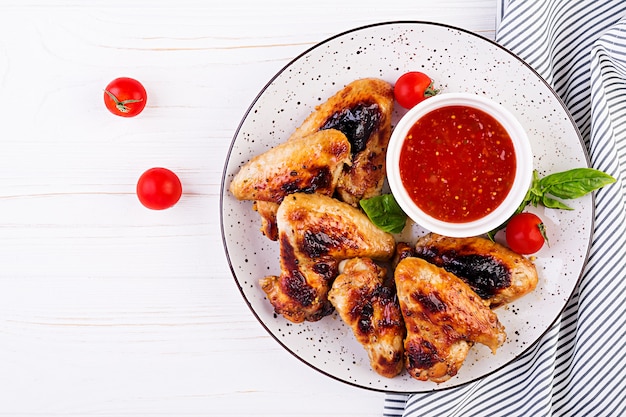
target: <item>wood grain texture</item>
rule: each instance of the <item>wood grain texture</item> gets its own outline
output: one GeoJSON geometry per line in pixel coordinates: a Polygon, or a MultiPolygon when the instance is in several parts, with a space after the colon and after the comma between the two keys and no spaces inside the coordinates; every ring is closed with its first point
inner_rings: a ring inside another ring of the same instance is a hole
{"type": "Polygon", "coordinates": [[[197,416],[380,416],[383,394],[355,388],[321,375],[283,350],[259,325],[236,289],[223,251],[219,220],[219,194],[224,159],[239,121],[258,92],[273,75],[297,55],[333,34],[366,24],[391,20],[429,20],[460,26],[493,38],[496,1],[396,1],[381,3],[346,0],[339,2],[230,1],[219,3],[184,1],[125,2],[118,0],[89,2],[53,0],[49,1],[5,1],[0,4],[0,296],[0,415],[197,416]],[[153,166],[166,166],[179,174],[185,190],[182,199],[174,208],[158,213],[140,206],[133,190],[140,173],[153,166]],[[135,119],[122,119],[107,113],[102,102],[103,87],[119,75],[140,79],[149,92],[148,107],[135,119]]]}

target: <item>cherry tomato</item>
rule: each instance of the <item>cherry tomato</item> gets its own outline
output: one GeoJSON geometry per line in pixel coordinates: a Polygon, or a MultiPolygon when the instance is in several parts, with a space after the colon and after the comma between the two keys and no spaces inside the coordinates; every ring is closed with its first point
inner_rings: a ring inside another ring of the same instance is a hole
{"type": "Polygon", "coordinates": [[[142,174],[137,183],[136,192],[140,201],[145,207],[155,210],[162,210],[171,207],[178,202],[182,194],[182,185],[177,175],[169,169],[157,167],[149,169],[142,174]]]}
{"type": "Polygon", "coordinates": [[[433,88],[433,82],[428,75],[421,72],[414,71],[412,72],[408,72],[399,77],[394,86],[394,96],[399,105],[407,109],[414,107],[415,105],[429,97],[436,95],[440,91],[433,88]]]}
{"type": "Polygon", "coordinates": [[[141,83],[134,79],[126,77],[120,77],[110,82],[107,86],[104,92],[104,101],[107,108],[113,114],[123,117],[133,117],[141,113],[146,105],[147,99],[147,94],[145,89],[141,83]]]}
{"type": "Polygon", "coordinates": [[[544,224],[538,216],[532,213],[526,212],[515,215],[510,219],[506,227],[506,240],[510,249],[520,254],[532,254],[540,250],[547,240],[544,224]]]}

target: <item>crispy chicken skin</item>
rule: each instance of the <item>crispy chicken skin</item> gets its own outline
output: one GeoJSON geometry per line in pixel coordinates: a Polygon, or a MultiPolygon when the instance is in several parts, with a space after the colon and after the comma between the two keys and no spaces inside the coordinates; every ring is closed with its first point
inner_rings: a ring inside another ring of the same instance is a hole
{"type": "Polygon", "coordinates": [[[280,204],[272,202],[256,200],[253,204],[253,209],[258,212],[261,218],[262,224],[260,230],[265,236],[271,240],[276,241],[278,238],[278,229],[276,223],[276,215],[279,205],[280,204]]]}
{"type": "Polygon", "coordinates": [[[393,87],[386,82],[372,77],[353,81],[315,109],[284,143],[253,159],[243,166],[231,183],[230,190],[237,199],[256,200],[254,207],[262,219],[261,231],[270,239],[277,240],[276,214],[277,206],[286,195],[296,192],[315,192],[336,197],[354,206],[362,199],[379,195],[384,183],[386,150],[391,133],[391,115],[393,108],[393,87]],[[339,142],[336,132],[341,132],[345,137],[339,142]],[[333,131],[328,135],[322,132],[333,131]]]}
{"type": "Polygon", "coordinates": [[[373,370],[384,377],[391,378],[401,373],[404,367],[403,352],[403,342],[406,331],[394,289],[384,285],[387,271],[368,258],[354,258],[345,261],[341,267],[341,273],[335,280],[329,293],[329,300],[344,322],[351,327],[356,338],[364,347],[367,352],[373,370]]]}
{"type": "Polygon", "coordinates": [[[385,81],[374,78],[365,78],[353,81],[316,108],[292,134],[291,139],[305,136],[317,131],[330,128],[342,131],[351,143],[351,163],[345,165],[337,186],[337,198],[357,207],[359,200],[372,197],[380,194],[385,176],[385,164],[386,152],[391,132],[391,119],[394,102],[393,87],[385,81]]]}
{"type": "Polygon", "coordinates": [[[419,380],[431,380],[438,383],[443,382],[456,375],[466,357],[470,347],[476,342],[488,346],[493,352],[505,342],[506,334],[496,315],[467,284],[452,274],[419,258],[407,257],[399,262],[394,274],[396,283],[398,296],[407,331],[405,342],[405,365],[410,375],[419,380]]]}
{"type": "Polygon", "coordinates": [[[399,262],[408,257],[415,257],[415,250],[413,246],[406,242],[397,242],[394,255],[392,262],[392,265],[395,270],[399,262]]]}
{"type": "Polygon", "coordinates": [[[534,290],[538,282],[538,276],[535,266],[531,261],[500,244],[483,237],[463,238],[452,238],[431,233],[424,236],[418,240],[415,249],[416,256],[424,259],[447,270],[463,280],[493,308],[506,304],[534,290]]]}
{"type": "Polygon", "coordinates": [[[279,203],[283,200],[285,196],[295,192],[316,192],[327,195],[333,195],[344,164],[350,162],[350,145],[345,135],[337,130],[332,129],[296,139],[280,144],[264,153],[256,156],[243,165],[230,184],[230,191],[239,200],[259,200],[268,202],[279,203]]]}
{"type": "Polygon", "coordinates": [[[354,207],[330,197],[319,194],[294,193],[286,197],[280,205],[277,212],[278,239],[280,247],[281,276],[269,276],[260,280],[261,287],[276,311],[292,322],[316,321],[331,313],[333,309],[328,299],[328,292],[333,281],[338,273],[338,262],[345,259],[360,257],[368,257],[378,260],[389,260],[393,254],[395,243],[393,236],[377,228],[364,213],[354,207]]]}

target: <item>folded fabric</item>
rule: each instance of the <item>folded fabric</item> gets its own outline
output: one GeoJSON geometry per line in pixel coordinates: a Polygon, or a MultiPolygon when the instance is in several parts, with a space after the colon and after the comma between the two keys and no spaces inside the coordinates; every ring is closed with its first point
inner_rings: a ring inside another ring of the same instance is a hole
{"type": "Polygon", "coordinates": [[[501,10],[498,21],[496,41],[525,60],[551,85],[570,111],[582,135],[590,156],[591,165],[614,176],[618,183],[597,191],[594,232],[589,258],[579,285],[561,317],[539,342],[523,356],[499,371],[480,380],[457,388],[424,394],[386,394],[383,413],[384,417],[473,416],[626,416],[626,182],[626,33],[626,3],[622,0],[533,0],[498,0],[501,10]]]}

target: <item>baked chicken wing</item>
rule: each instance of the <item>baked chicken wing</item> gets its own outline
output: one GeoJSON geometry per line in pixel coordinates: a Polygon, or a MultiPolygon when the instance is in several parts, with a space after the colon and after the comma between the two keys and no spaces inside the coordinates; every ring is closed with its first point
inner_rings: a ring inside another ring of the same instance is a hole
{"type": "Polygon", "coordinates": [[[416,256],[424,259],[447,270],[463,280],[482,298],[487,301],[492,308],[505,304],[522,296],[534,290],[538,282],[538,276],[535,265],[531,261],[500,244],[483,237],[463,238],[452,238],[431,233],[424,236],[418,240],[415,248],[416,256]]]}
{"type": "Polygon", "coordinates": [[[353,81],[315,109],[284,143],[265,153],[254,158],[240,170],[231,183],[230,192],[240,199],[258,200],[253,207],[261,216],[263,233],[272,240],[277,240],[276,214],[277,206],[286,195],[296,192],[315,192],[326,195],[332,195],[354,206],[362,199],[379,195],[384,183],[386,150],[391,133],[391,116],[393,108],[393,87],[383,80],[367,78],[353,81]],[[324,131],[337,131],[344,135],[349,147],[345,149],[345,143],[329,146],[324,131]],[[325,142],[318,152],[316,147],[318,141],[325,142]]]}
{"type": "Polygon", "coordinates": [[[464,361],[471,346],[475,343],[480,343],[489,347],[493,353],[504,343],[506,336],[504,329],[496,315],[467,284],[452,274],[420,258],[407,257],[399,262],[394,274],[399,302],[406,326],[407,334],[405,341],[405,365],[410,375],[419,380],[431,380],[435,382],[442,382],[457,374],[464,361]]]}
{"type": "Polygon", "coordinates": [[[394,102],[393,87],[385,81],[374,78],[363,78],[350,83],[316,108],[290,137],[296,138],[326,129],[338,129],[346,135],[351,145],[351,163],[345,165],[339,179],[336,192],[339,199],[355,206],[360,200],[372,197],[380,194],[384,181],[386,152],[391,133],[391,119],[394,102]]]}
{"type": "Polygon", "coordinates": [[[338,274],[338,262],[345,259],[360,257],[368,257],[378,260],[388,260],[393,254],[395,243],[393,236],[377,228],[364,213],[354,207],[330,197],[319,194],[294,193],[286,197],[279,206],[277,213],[278,239],[280,247],[281,276],[269,276],[261,279],[261,287],[276,311],[292,322],[316,321],[331,313],[333,309],[328,299],[328,292],[333,281],[338,274]]]}
{"type": "Polygon", "coordinates": [[[279,204],[285,196],[297,192],[318,193],[326,195],[333,195],[345,164],[350,162],[350,143],[344,134],[337,130],[329,129],[282,143],[262,154],[256,156],[242,166],[231,182],[230,191],[239,200],[258,200],[255,208],[262,217],[264,224],[262,229],[267,236],[276,240],[275,213],[279,204]]]}
{"type": "Polygon", "coordinates": [[[230,185],[230,191],[237,198],[241,200],[257,200],[280,203],[286,195],[296,192],[316,192],[332,196],[344,164],[350,161],[350,145],[345,135],[337,130],[327,130],[304,137],[300,137],[278,145],[261,154],[254,157],[243,166],[235,176],[230,185]]]}
{"type": "Polygon", "coordinates": [[[356,338],[364,347],[367,352],[372,369],[381,375],[390,378],[399,374],[404,369],[403,350],[403,342],[406,331],[395,293],[395,289],[385,285],[386,269],[379,266],[369,258],[354,258],[345,261],[341,268],[341,273],[335,280],[329,293],[329,300],[344,322],[351,327],[356,338]]]}

